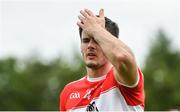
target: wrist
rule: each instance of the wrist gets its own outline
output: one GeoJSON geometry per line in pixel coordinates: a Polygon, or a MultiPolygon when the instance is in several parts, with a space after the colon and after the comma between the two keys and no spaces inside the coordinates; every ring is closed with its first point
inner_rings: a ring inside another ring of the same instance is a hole
{"type": "Polygon", "coordinates": [[[102,35],[100,34],[102,33],[107,30],[103,27],[99,25],[98,25],[94,28],[92,28],[92,36],[95,37],[98,35],[102,35]]]}

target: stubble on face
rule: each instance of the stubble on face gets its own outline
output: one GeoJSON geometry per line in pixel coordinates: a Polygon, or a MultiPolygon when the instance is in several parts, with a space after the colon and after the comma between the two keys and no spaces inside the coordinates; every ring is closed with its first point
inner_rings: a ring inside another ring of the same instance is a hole
{"type": "Polygon", "coordinates": [[[105,60],[100,60],[97,62],[85,62],[86,66],[87,67],[91,69],[98,69],[105,65],[106,64],[106,60],[104,59],[105,60]]]}
{"type": "Polygon", "coordinates": [[[96,69],[100,68],[100,65],[98,64],[90,63],[86,63],[86,65],[87,67],[92,69],[96,69]]]}

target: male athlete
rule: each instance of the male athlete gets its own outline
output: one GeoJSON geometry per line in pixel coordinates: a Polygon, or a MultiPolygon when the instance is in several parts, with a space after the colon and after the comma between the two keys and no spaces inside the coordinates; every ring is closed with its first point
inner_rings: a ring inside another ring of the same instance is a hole
{"type": "Polygon", "coordinates": [[[76,23],[79,27],[81,43],[81,50],[84,62],[85,62],[87,71],[87,75],[81,79],[73,82],[65,86],[65,87],[60,96],[60,110],[63,111],[144,111],[144,82],[143,75],[141,71],[138,67],[136,63],[135,58],[130,48],[118,38],[119,33],[119,29],[116,23],[104,16],[104,11],[105,10],[101,9],[98,16],[94,15],[94,13],[90,10],[86,9],[80,11],[81,15],[78,16],[80,21],[76,23]]]}

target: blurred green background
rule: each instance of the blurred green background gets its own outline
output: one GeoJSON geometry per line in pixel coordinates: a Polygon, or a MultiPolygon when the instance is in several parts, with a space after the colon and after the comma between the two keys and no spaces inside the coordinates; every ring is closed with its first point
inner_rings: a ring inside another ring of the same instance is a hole
{"type": "MultiPolygon", "coordinates": [[[[30,56],[32,58],[20,59],[13,57],[0,58],[0,110],[59,110],[59,94],[65,85],[70,82],[80,78],[86,73],[83,61],[82,61],[80,53],[78,51],[74,53],[73,62],[69,62],[66,57],[60,56],[56,59],[52,59],[51,61],[43,61],[37,56],[30,56]]],[[[180,51],[176,47],[172,47],[172,44],[166,33],[161,29],[156,33],[154,33],[154,39],[149,41],[151,46],[148,48],[148,52],[142,69],[144,75],[145,81],[145,89],[146,97],[145,110],[165,110],[180,109],[180,51]]]]}

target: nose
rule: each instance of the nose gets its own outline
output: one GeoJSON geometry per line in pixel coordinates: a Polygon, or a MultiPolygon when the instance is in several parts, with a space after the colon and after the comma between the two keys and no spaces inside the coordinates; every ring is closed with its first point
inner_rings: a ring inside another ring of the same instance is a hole
{"type": "Polygon", "coordinates": [[[96,47],[96,43],[94,39],[91,39],[89,43],[88,44],[88,49],[95,49],[96,47]]]}

